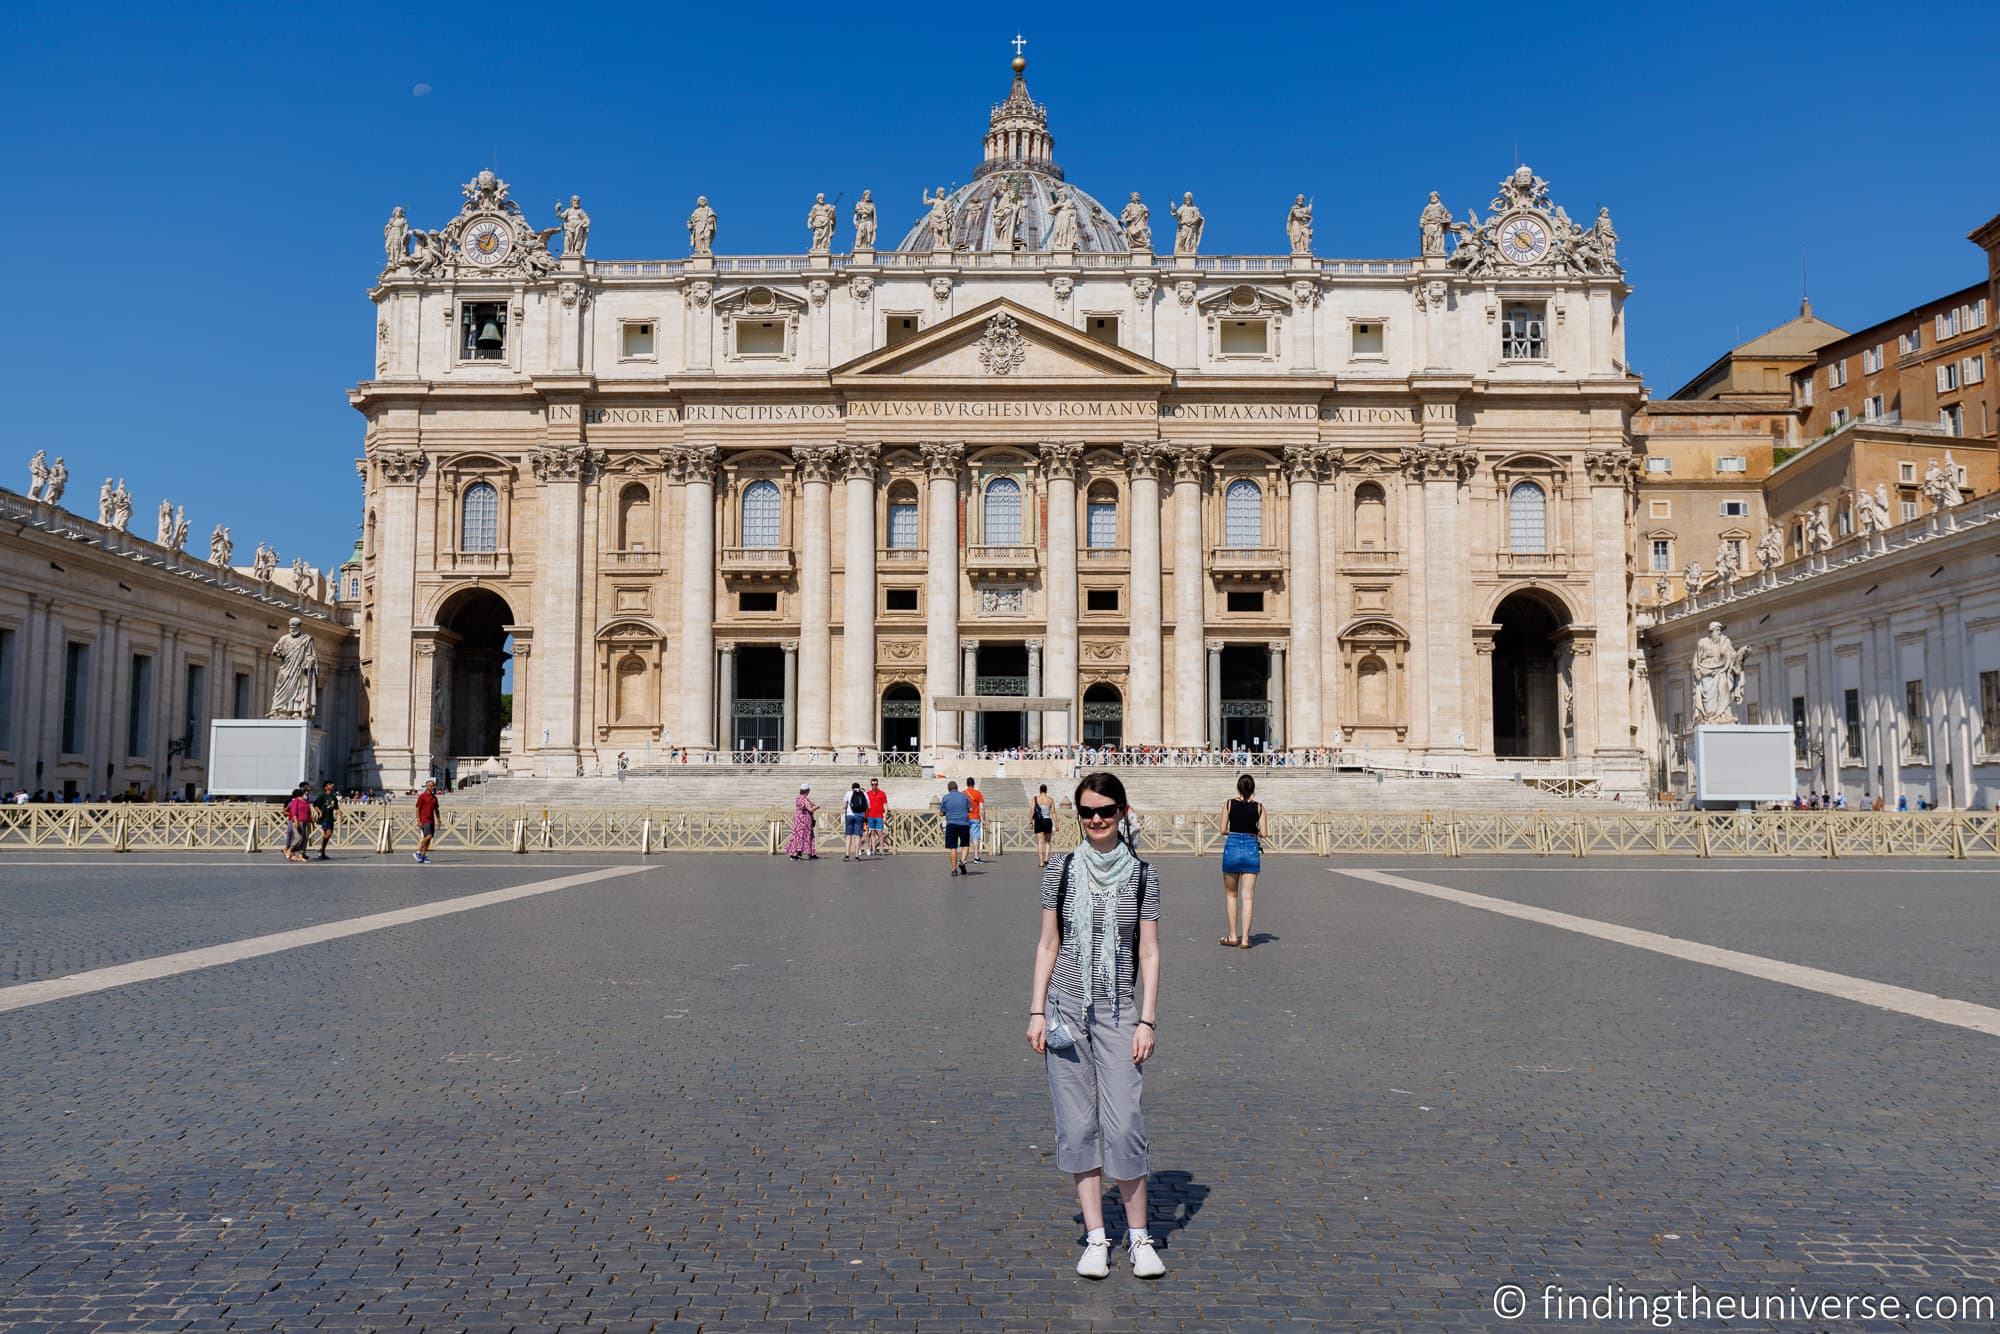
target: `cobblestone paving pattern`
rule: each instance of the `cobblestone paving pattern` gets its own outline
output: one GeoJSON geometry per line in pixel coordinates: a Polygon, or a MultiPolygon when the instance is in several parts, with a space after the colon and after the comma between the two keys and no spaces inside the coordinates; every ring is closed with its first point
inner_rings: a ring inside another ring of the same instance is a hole
{"type": "MultiPolygon", "coordinates": [[[[1214,860],[1168,859],[1161,1049],[1147,1073],[1154,1225],[1170,1273],[1159,1283],[1075,1278],[1078,1211],[1055,1166],[1047,1085],[1020,1036],[1036,911],[1034,859],[1017,855],[953,883],[935,857],[870,865],[685,857],[612,881],[0,1015],[0,1325],[10,1329],[945,1329],[1486,1328],[1497,1284],[1640,1290],[2000,1292],[1993,1039],[1338,876],[1310,858],[1269,858],[1254,951],[1223,951],[1214,860]]],[[[76,878],[69,897],[81,919],[115,921],[120,898],[231,913],[270,889],[270,869],[159,865],[146,876],[76,878]]],[[[542,858],[453,878],[314,866],[330,896],[465,893],[575,871],[578,860],[542,858]]],[[[1966,927],[1961,887],[1914,880],[1897,898],[1909,908],[1854,925],[1889,952],[1966,927]]],[[[1601,871],[1607,911],[1629,892],[1685,893],[1665,868],[1615,862],[1601,871]]],[[[1748,872],[1758,894],[1809,922],[1828,904],[1827,886],[1748,872]]],[[[76,930],[46,908],[8,929],[11,950],[33,957],[76,930]]],[[[0,909],[47,892],[47,870],[0,865],[0,909]]],[[[1400,860],[1408,875],[1505,894],[1484,871],[1400,860]]]]}

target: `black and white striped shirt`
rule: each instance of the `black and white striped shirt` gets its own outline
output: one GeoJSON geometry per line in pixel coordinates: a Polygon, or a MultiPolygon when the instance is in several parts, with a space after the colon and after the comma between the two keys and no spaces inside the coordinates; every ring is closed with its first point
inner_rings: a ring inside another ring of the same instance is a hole
{"type": "MultiPolygon", "coordinates": [[[[1141,862],[1117,895],[1117,951],[1112,967],[1119,1003],[1133,1001],[1138,920],[1161,921],[1162,911],[1160,878],[1156,866],[1141,862]],[[1145,879],[1143,912],[1139,902],[1139,884],[1142,873],[1145,879]]],[[[1051,987],[1079,1001],[1087,996],[1079,940],[1059,918],[1058,931],[1063,934],[1061,948],[1052,973],[1051,987]]],[[[1045,909],[1058,910],[1058,891],[1064,866],[1075,854],[1052,857],[1042,880],[1041,906],[1045,909]]],[[[1088,873],[1080,860],[1071,870],[1067,895],[1091,895],[1088,873]]]]}

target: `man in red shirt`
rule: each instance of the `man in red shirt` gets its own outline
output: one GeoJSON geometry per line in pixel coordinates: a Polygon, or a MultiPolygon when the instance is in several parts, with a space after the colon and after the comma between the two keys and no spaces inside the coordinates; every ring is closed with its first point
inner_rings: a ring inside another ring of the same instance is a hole
{"type": "Polygon", "coordinates": [[[871,779],[867,797],[867,839],[864,849],[864,855],[871,853],[876,857],[886,856],[886,817],[888,802],[886,791],[881,788],[877,779],[871,779]]]}
{"type": "Polygon", "coordinates": [[[976,787],[976,778],[968,777],[965,784],[965,792],[970,808],[970,833],[971,839],[970,860],[976,863],[984,863],[979,854],[982,847],[984,794],[976,787]]]}
{"type": "Polygon", "coordinates": [[[430,864],[428,853],[435,834],[438,808],[435,778],[429,778],[416,798],[416,812],[420,836],[418,848],[413,854],[413,860],[420,864],[430,864]]]}

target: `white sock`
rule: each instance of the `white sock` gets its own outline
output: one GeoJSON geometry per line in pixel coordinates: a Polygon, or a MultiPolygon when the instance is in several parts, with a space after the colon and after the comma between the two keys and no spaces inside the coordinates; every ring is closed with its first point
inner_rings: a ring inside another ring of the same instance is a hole
{"type": "Polygon", "coordinates": [[[1146,1227],[1132,1228],[1128,1227],[1128,1245],[1134,1245],[1151,1242],[1150,1232],[1146,1227]]]}
{"type": "Polygon", "coordinates": [[[1089,1231],[1086,1238],[1086,1245],[1092,1245],[1105,1244],[1107,1240],[1105,1228],[1099,1227],[1089,1231]]]}

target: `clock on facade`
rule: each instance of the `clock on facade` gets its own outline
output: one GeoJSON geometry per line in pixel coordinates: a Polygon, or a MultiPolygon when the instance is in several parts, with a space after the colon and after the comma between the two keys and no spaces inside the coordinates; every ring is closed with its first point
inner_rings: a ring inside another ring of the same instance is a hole
{"type": "Polygon", "coordinates": [[[460,246],[462,255],[470,262],[481,267],[491,267],[503,261],[511,251],[512,239],[506,226],[500,221],[488,218],[475,222],[464,231],[460,246]]]}
{"type": "Polygon", "coordinates": [[[1497,230],[1499,249],[1504,258],[1516,264],[1529,264],[1539,261],[1547,255],[1550,245],[1549,229],[1539,217],[1526,214],[1517,214],[1502,221],[1497,230]]]}

